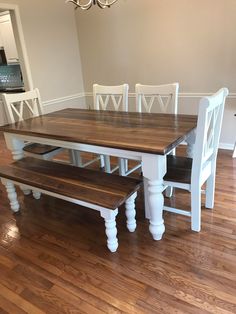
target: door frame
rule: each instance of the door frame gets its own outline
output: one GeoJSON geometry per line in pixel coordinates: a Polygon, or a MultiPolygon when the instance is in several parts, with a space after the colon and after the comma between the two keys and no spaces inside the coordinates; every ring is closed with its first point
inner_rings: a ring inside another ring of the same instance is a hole
{"type": "Polygon", "coordinates": [[[31,70],[27,51],[25,41],[23,29],[20,14],[19,6],[14,4],[12,4],[0,3],[0,9],[3,10],[9,11],[10,13],[12,23],[13,31],[16,43],[17,50],[19,55],[19,60],[21,67],[24,82],[25,90],[32,90],[33,88],[33,82],[31,70]]]}

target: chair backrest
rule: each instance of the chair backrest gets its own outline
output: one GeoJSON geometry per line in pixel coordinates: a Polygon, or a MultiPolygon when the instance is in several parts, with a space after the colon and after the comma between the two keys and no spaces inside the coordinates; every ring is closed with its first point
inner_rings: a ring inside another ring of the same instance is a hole
{"type": "Polygon", "coordinates": [[[215,163],[216,161],[218,149],[224,109],[225,100],[229,92],[227,88],[223,88],[211,96],[207,97],[203,97],[200,101],[199,106],[198,118],[196,135],[196,139],[194,147],[193,157],[192,178],[198,179],[200,180],[201,176],[201,172],[208,162],[212,162],[215,163]]]}
{"type": "Polygon", "coordinates": [[[129,85],[125,84],[117,86],[104,86],[96,84],[94,84],[93,87],[94,105],[94,109],[99,110],[107,110],[111,108],[116,111],[128,111],[128,97],[129,85]]]}
{"type": "Polygon", "coordinates": [[[136,94],[136,112],[142,112],[142,111],[150,113],[153,109],[155,112],[166,113],[170,113],[177,114],[178,97],[179,83],[174,83],[172,84],[168,84],[156,86],[152,85],[146,85],[136,84],[135,90],[136,94]]]}
{"type": "Polygon", "coordinates": [[[6,94],[2,94],[3,96],[3,100],[7,117],[9,123],[13,123],[24,120],[25,118],[29,118],[38,116],[43,114],[42,104],[39,91],[38,89],[33,89],[35,90],[24,92],[25,93],[6,94]]]}

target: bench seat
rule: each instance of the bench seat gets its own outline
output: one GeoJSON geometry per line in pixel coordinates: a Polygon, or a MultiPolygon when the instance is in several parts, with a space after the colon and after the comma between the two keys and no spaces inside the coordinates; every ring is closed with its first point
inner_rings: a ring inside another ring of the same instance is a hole
{"type": "Polygon", "coordinates": [[[115,218],[118,212],[118,207],[125,203],[126,208],[127,224],[129,231],[133,232],[136,227],[134,202],[136,197],[136,192],[142,184],[141,180],[129,178],[77,167],[29,157],[24,158],[9,165],[0,166],[0,176],[2,182],[6,187],[12,210],[16,213],[19,209],[19,205],[16,194],[14,184],[20,185],[24,188],[28,188],[35,189],[40,193],[51,195],[99,211],[101,215],[105,220],[108,247],[112,252],[116,251],[118,244],[116,236],[116,227],[115,218]]]}

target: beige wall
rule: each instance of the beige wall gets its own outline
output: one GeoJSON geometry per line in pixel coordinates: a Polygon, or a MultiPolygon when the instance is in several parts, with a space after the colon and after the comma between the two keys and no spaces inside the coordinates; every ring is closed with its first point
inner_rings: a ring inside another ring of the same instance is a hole
{"type": "Polygon", "coordinates": [[[52,0],[42,0],[38,1],[34,0],[0,0],[0,3],[15,4],[19,6],[21,19],[30,66],[32,73],[33,83],[34,87],[39,87],[43,101],[51,101],[55,99],[59,101],[64,100],[60,98],[74,95],[84,91],[77,34],[73,8],[65,5],[64,1],[52,0]]]}
{"type": "MultiPolygon", "coordinates": [[[[95,7],[86,12],[77,10],[76,15],[85,90],[90,93],[94,82],[102,84],[118,84],[124,82],[129,83],[131,92],[133,92],[135,83],[154,84],[160,84],[178,81],[180,85],[180,92],[188,98],[180,98],[180,112],[197,113],[199,99],[194,97],[198,93],[212,93],[222,86],[227,86],[231,93],[236,93],[236,42],[235,38],[236,16],[236,0],[120,0],[113,7],[107,10],[101,10],[95,7]]],[[[233,98],[227,101],[224,120],[221,142],[229,146],[234,143],[236,134],[236,119],[232,116],[236,109],[236,94],[232,94],[233,98]]]]}

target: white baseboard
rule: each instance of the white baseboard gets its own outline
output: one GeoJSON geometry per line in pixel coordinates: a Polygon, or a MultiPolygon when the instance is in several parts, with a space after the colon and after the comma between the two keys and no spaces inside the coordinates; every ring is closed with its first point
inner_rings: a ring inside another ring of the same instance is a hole
{"type": "MultiPolygon", "coordinates": [[[[234,144],[228,143],[220,143],[219,145],[219,149],[229,150],[233,151],[234,149],[234,144]]],[[[187,144],[186,142],[183,142],[179,145],[187,145],[187,144]]]]}
{"type": "Polygon", "coordinates": [[[231,150],[233,151],[234,149],[234,144],[226,143],[220,143],[219,146],[220,149],[231,150]]]}

